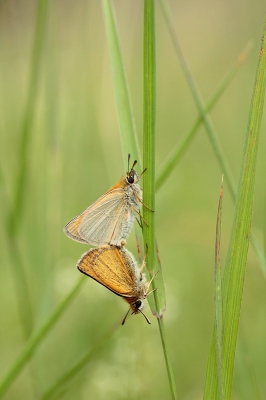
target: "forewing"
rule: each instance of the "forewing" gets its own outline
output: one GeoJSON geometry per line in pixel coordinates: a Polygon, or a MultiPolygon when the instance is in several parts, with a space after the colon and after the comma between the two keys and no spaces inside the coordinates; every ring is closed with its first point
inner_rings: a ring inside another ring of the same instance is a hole
{"type": "Polygon", "coordinates": [[[79,228],[86,212],[88,210],[86,210],[71,220],[64,228],[64,232],[67,236],[76,241],[84,243],[89,243],[81,237],[79,233],[79,228]]]}
{"type": "Polygon", "coordinates": [[[135,280],[134,269],[131,264],[127,264],[133,261],[128,258],[128,252],[123,249],[119,249],[113,246],[104,246],[99,248],[93,249],[83,255],[79,261],[77,266],[80,271],[94,279],[116,294],[123,297],[135,297],[135,280]]]}
{"type": "Polygon", "coordinates": [[[127,236],[132,225],[131,220],[133,220],[130,207],[126,201],[124,190],[120,187],[108,192],[87,209],[81,222],[78,232],[80,236],[85,241],[93,245],[98,245],[111,244],[121,246],[122,242],[127,236]]]}
{"type": "Polygon", "coordinates": [[[108,238],[111,236],[112,230],[112,225],[118,213],[123,211],[124,198],[122,189],[118,188],[107,192],[81,213],[70,221],[64,228],[64,231],[67,236],[76,241],[84,243],[88,243],[94,245],[109,244],[108,238]]]}

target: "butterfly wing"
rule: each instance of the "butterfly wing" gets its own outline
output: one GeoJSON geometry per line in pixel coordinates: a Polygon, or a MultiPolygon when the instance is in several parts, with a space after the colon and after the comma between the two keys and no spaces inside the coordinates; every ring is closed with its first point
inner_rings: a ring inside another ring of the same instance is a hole
{"type": "Polygon", "coordinates": [[[73,240],[84,243],[89,243],[81,237],[79,233],[79,228],[84,217],[86,210],[71,220],[64,228],[64,233],[73,240]]]}
{"type": "MultiPolygon", "coordinates": [[[[98,231],[103,224],[103,220],[105,216],[110,219],[110,215],[116,211],[117,209],[121,208],[122,194],[122,189],[115,189],[115,191],[109,191],[102,196],[95,202],[80,214],[71,220],[64,228],[64,233],[72,239],[80,242],[92,244],[93,245],[106,244],[109,242],[101,242],[98,231]]],[[[101,236],[104,236],[103,232],[101,236]]]]}
{"type": "Polygon", "coordinates": [[[119,246],[123,244],[131,229],[134,221],[135,212],[135,208],[127,202],[125,187],[117,187],[110,190],[84,211],[72,220],[65,226],[64,231],[70,238],[77,241],[97,246],[100,245],[109,244],[119,246]]]}
{"type": "Polygon", "coordinates": [[[90,250],[84,254],[78,262],[77,267],[81,272],[89,276],[119,296],[128,298],[136,296],[135,289],[136,291],[136,279],[138,279],[139,270],[135,263],[133,258],[130,253],[123,248],[119,249],[114,246],[102,246],[102,247],[90,250]]]}
{"type": "Polygon", "coordinates": [[[83,239],[88,240],[88,242],[94,245],[110,244],[112,245],[121,246],[128,235],[132,227],[135,213],[133,208],[127,201],[125,193],[122,189],[116,189],[112,192],[108,193],[108,194],[103,201],[97,204],[87,212],[82,221],[79,232],[83,239]]]}

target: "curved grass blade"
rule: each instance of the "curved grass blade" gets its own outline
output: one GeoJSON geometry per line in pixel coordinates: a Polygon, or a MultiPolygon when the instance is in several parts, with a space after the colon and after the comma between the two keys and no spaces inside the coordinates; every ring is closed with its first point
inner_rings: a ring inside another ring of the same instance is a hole
{"type": "Polygon", "coordinates": [[[34,41],[31,59],[29,78],[29,83],[26,107],[22,127],[18,157],[19,161],[19,169],[17,179],[15,183],[13,208],[10,211],[8,220],[9,230],[9,234],[12,238],[17,231],[21,222],[22,212],[24,204],[25,196],[24,197],[25,186],[28,170],[28,161],[30,158],[28,155],[28,149],[31,137],[35,113],[38,90],[40,78],[41,66],[41,62],[47,17],[48,0],[39,0],[37,7],[36,23],[34,41]]]}
{"type": "Polygon", "coordinates": [[[39,400],[46,400],[51,399],[67,384],[73,379],[76,375],[93,357],[103,346],[106,342],[121,325],[121,318],[112,327],[105,332],[105,333],[94,345],[79,361],[63,374],[57,380],[54,385],[51,386],[44,394],[40,396],[39,400]]]}
{"type": "Polygon", "coordinates": [[[235,186],[233,175],[231,171],[226,158],[223,152],[217,136],[214,133],[214,128],[209,117],[205,112],[207,107],[205,106],[199,90],[190,71],[182,50],[175,33],[174,26],[170,13],[168,5],[166,0],[160,0],[160,2],[162,9],[173,44],[175,51],[188,84],[197,107],[206,129],[207,133],[212,145],[217,158],[222,167],[222,171],[225,175],[226,179],[231,183],[229,187],[234,196],[234,191],[233,189],[235,186]]]}
{"type": "MultiPolygon", "coordinates": [[[[163,184],[170,175],[180,160],[189,147],[197,132],[203,121],[202,115],[199,115],[192,126],[179,142],[168,155],[162,164],[156,172],[156,191],[160,189],[163,184]]],[[[247,57],[251,48],[251,43],[249,42],[245,47],[238,57],[235,63],[223,79],[210,98],[206,103],[206,107],[204,111],[206,114],[212,109],[229,85],[232,80],[243,64],[247,57]]]]}
{"type": "MultiPolygon", "coordinates": [[[[225,175],[231,197],[235,202],[236,194],[236,184],[230,167],[212,123],[210,118],[205,111],[207,107],[205,106],[202,98],[187,64],[174,30],[174,25],[172,21],[168,5],[166,0],[160,0],[160,2],[170,35],[172,39],[174,47],[182,69],[187,80],[189,86],[196,105],[204,123],[207,134],[222,171],[225,175]]],[[[251,242],[254,249],[260,262],[263,272],[266,278],[266,260],[262,251],[261,250],[253,233],[251,233],[251,242]]]]}
{"type": "MultiPolygon", "coordinates": [[[[223,323],[222,368],[224,383],[224,397],[226,400],[231,398],[234,367],[235,352],[243,290],[248,249],[251,225],[255,177],[255,172],[257,157],[259,133],[261,123],[264,101],[266,82],[266,17],[265,17],[261,48],[260,53],[250,111],[242,167],[240,175],[238,192],[235,210],[235,215],[222,283],[223,297],[223,323]]],[[[218,399],[218,385],[216,365],[216,351],[214,337],[213,339],[208,361],[205,386],[204,399],[218,399]]]]}
{"type": "Polygon", "coordinates": [[[40,65],[43,48],[43,44],[47,17],[47,10],[48,0],[39,0],[37,8],[34,42],[32,51],[30,68],[27,101],[22,125],[18,157],[19,165],[17,178],[14,185],[14,194],[13,202],[10,208],[6,222],[6,227],[8,246],[11,262],[13,269],[13,274],[18,301],[18,306],[20,313],[20,317],[22,321],[25,337],[28,338],[33,329],[33,318],[28,286],[19,250],[18,249],[16,237],[21,221],[23,213],[23,209],[25,198],[25,183],[27,178],[29,158],[28,151],[34,117],[38,89],[38,85],[40,78],[40,65]]]}
{"type": "Polygon", "coordinates": [[[32,336],[29,340],[27,344],[21,353],[0,382],[0,398],[3,396],[22,369],[26,363],[31,357],[37,347],[47,334],[52,328],[59,319],[60,316],[66,308],[71,302],[77,294],[81,286],[86,278],[82,276],[66,297],[62,301],[50,317],[32,336]]]}

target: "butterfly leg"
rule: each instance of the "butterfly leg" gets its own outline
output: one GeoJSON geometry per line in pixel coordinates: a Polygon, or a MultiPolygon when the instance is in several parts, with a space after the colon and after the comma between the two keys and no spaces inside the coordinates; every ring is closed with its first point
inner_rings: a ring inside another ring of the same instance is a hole
{"type": "Polygon", "coordinates": [[[146,265],[146,257],[147,253],[146,253],[141,266],[140,268],[140,272],[141,274],[146,265]]]}
{"type": "Polygon", "coordinates": [[[154,210],[153,210],[146,205],[142,200],[141,202],[144,207],[152,212],[154,212],[154,210]]]}
{"type": "Polygon", "coordinates": [[[150,296],[149,295],[157,290],[157,288],[156,288],[152,290],[147,293],[146,297],[150,296]]]}
{"type": "MultiPolygon", "coordinates": [[[[143,225],[141,219],[136,218],[137,222],[141,229],[143,228],[143,225]]],[[[136,210],[136,212],[137,212],[137,211],[136,210]]]]}
{"type": "MultiPolygon", "coordinates": [[[[142,224],[142,220],[144,222],[147,227],[148,227],[148,225],[145,219],[144,218],[136,208],[135,211],[138,215],[139,215],[141,223],[142,224]]],[[[137,222],[138,221],[141,228],[142,228],[142,225],[140,225],[140,223],[137,218],[137,222]]]]}
{"type": "Polygon", "coordinates": [[[154,210],[153,210],[146,205],[142,200],[136,191],[135,194],[138,200],[144,207],[152,212],[154,212],[154,210]]]}
{"type": "Polygon", "coordinates": [[[151,284],[157,274],[158,274],[159,270],[152,276],[152,277],[150,281],[147,286],[147,293],[148,291],[147,295],[148,297],[148,295],[158,289],[156,288],[154,289],[149,292],[148,293],[151,284]]]}

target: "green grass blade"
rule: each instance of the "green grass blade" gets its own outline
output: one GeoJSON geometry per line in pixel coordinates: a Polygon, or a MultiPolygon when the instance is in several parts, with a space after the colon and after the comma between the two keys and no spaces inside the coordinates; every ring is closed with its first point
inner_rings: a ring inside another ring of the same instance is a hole
{"type": "MultiPolygon", "coordinates": [[[[153,1],[146,1],[144,8],[144,68],[143,77],[144,75],[143,110],[143,166],[147,169],[143,177],[143,198],[144,204],[148,206],[143,208],[143,215],[147,225],[143,223],[143,229],[144,245],[147,249],[147,256],[146,261],[147,267],[150,273],[151,278],[157,270],[155,232],[155,215],[151,210],[155,210],[155,121],[156,117],[155,112],[155,103],[156,99],[155,86],[155,37],[154,6],[153,1]]],[[[153,313],[160,319],[165,309],[165,296],[163,288],[163,282],[162,271],[160,271],[152,282],[152,288],[157,289],[154,293],[155,304],[149,299],[153,313]]]]}
{"type": "MultiPolygon", "coordinates": [[[[155,178],[155,103],[156,96],[155,89],[155,43],[154,10],[154,5],[153,1],[144,1],[144,67],[143,74],[144,78],[143,97],[143,166],[147,169],[143,177],[143,200],[147,207],[143,207],[143,215],[147,225],[143,223],[143,230],[144,244],[147,248],[147,253],[146,264],[151,276],[156,272],[154,268],[156,260],[155,253],[156,249],[155,236],[155,223],[154,214],[151,210],[155,210],[155,190],[154,186],[155,178]]],[[[151,303],[152,311],[159,316],[164,308],[164,303],[160,304],[157,291],[154,294],[156,305],[154,309],[154,303],[151,303]]],[[[152,288],[155,289],[155,281],[152,281],[152,288]]],[[[159,277],[162,278],[161,272],[159,277]]]]}
{"type": "Polygon", "coordinates": [[[137,159],[140,163],[141,158],[134,119],[131,104],[123,61],[115,17],[112,1],[108,0],[102,0],[102,5],[105,21],[106,33],[107,37],[113,77],[116,102],[118,117],[120,128],[120,135],[125,168],[128,166],[127,158],[129,153],[131,154],[133,160],[137,159]]]}
{"type": "MultiPolygon", "coordinates": [[[[223,296],[223,373],[225,396],[226,400],[231,398],[231,394],[233,378],[235,352],[243,289],[247,256],[248,250],[252,214],[256,164],[257,156],[259,132],[263,109],[266,81],[266,17],[265,19],[264,28],[257,71],[251,105],[245,146],[235,211],[235,215],[222,284],[223,296]]],[[[216,361],[216,353],[214,341],[213,340],[210,352],[207,369],[205,388],[204,399],[208,400],[218,398],[217,378],[215,365],[216,361]]]]}
{"type": "Polygon", "coordinates": [[[121,319],[108,329],[102,337],[98,339],[94,346],[74,365],[58,378],[54,385],[51,386],[44,394],[40,396],[39,400],[45,400],[52,399],[56,393],[57,393],[67,384],[69,384],[70,380],[74,378],[76,375],[93,357],[103,346],[107,341],[114,333],[117,329],[121,327],[121,319]]]}
{"type": "Polygon", "coordinates": [[[25,339],[28,339],[33,329],[33,312],[29,292],[28,284],[24,270],[24,264],[23,264],[17,240],[14,238],[7,237],[7,247],[9,254],[10,261],[13,278],[16,294],[18,305],[19,315],[25,339]]]}
{"type": "MultiPolygon", "coordinates": [[[[154,0],[144,0],[144,69],[143,74],[144,78],[143,123],[143,165],[147,170],[143,177],[143,200],[146,205],[153,210],[155,209],[155,122],[156,116],[155,112],[156,96],[155,90],[156,76],[155,51],[155,27],[154,0]]],[[[171,393],[173,399],[177,399],[177,393],[175,385],[174,376],[170,359],[163,322],[163,312],[165,308],[165,297],[163,287],[163,282],[162,269],[152,282],[152,288],[157,290],[153,292],[155,303],[156,314],[159,326],[166,365],[171,393]]],[[[156,258],[155,227],[154,213],[149,210],[145,207],[143,207],[144,218],[148,226],[143,223],[143,231],[144,243],[147,248],[147,256],[146,260],[148,269],[153,276],[155,272],[156,258]]],[[[154,305],[150,303],[152,310],[154,305]]]]}
{"type": "MultiPolygon", "coordinates": [[[[141,163],[140,155],[137,137],[135,130],[134,118],[130,103],[130,98],[128,88],[126,81],[126,74],[124,70],[122,54],[120,49],[118,33],[115,20],[115,14],[112,5],[112,1],[102,0],[102,4],[105,17],[105,22],[109,48],[116,97],[116,102],[120,127],[120,131],[123,153],[124,158],[127,167],[127,156],[129,152],[132,156],[136,154],[138,159],[141,163]]],[[[149,179],[149,170],[154,172],[154,167],[146,166],[147,170],[143,176],[143,188],[144,186],[144,181],[148,175],[148,181],[149,179]]],[[[165,308],[164,301],[161,307],[161,313],[165,308]]],[[[150,306],[153,307],[153,312],[156,313],[152,301],[150,306]]],[[[162,283],[159,287],[163,288],[162,283]]],[[[150,232],[153,229],[149,229],[150,232]]]]}
{"type": "MultiPolygon", "coordinates": [[[[236,194],[236,184],[230,167],[215,130],[210,118],[205,111],[207,108],[204,104],[199,91],[188,66],[175,33],[174,26],[169,9],[168,4],[166,0],[160,0],[160,2],[167,25],[174,47],[176,53],[192,94],[197,107],[206,129],[207,134],[221,169],[222,173],[224,173],[231,197],[235,202],[236,194]]],[[[265,276],[266,276],[266,261],[253,233],[251,233],[251,242],[259,260],[265,276]]]]}
{"type": "Polygon", "coordinates": [[[160,2],[162,9],[172,41],[175,51],[188,84],[196,105],[201,116],[203,120],[207,133],[212,145],[217,158],[222,168],[222,171],[225,175],[226,181],[230,182],[229,189],[232,195],[235,196],[234,188],[235,184],[234,179],[226,158],[223,153],[222,148],[219,142],[217,135],[214,134],[214,128],[209,117],[205,112],[207,108],[204,103],[196,84],[190,71],[182,51],[175,32],[174,26],[169,9],[168,4],[166,0],[160,0],[160,2]]]}
{"type": "MultiPolygon", "coordinates": [[[[263,228],[264,226],[263,233],[263,250],[265,255],[266,253],[266,213],[265,213],[263,221],[264,221],[263,228]]],[[[264,209],[266,209],[266,193],[265,196],[265,201],[264,199],[265,204],[264,209]]]]}
{"type": "MultiPolygon", "coordinates": [[[[25,338],[28,338],[32,332],[33,324],[32,308],[31,306],[27,282],[24,272],[24,268],[21,257],[16,238],[11,238],[9,235],[5,235],[6,243],[6,247],[8,251],[11,263],[14,268],[12,268],[14,282],[16,286],[16,293],[19,306],[20,313],[20,317],[25,338]]],[[[9,199],[8,201],[5,185],[4,178],[1,168],[0,171],[0,188],[2,212],[1,218],[4,223],[5,231],[8,231],[8,223],[9,199]]]]}
{"type": "Polygon", "coordinates": [[[169,347],[166,338],[166,336],[163,317],[160,319],[158,319],[158,322],[161,340],[163,349],[166,366],[169,383],[171,394],[171,396],[173,400],[177,400],[178,398],[177,391],[174,374],[171,361],[169,347]]]}
{"type": "Polygon", "coordinates": [[[220,192],[218,208],[217,216],[216,231],[215,256],[215,333],[216,355],[216,364],[218,380],[219,395],[219,399],[222,400],[224,399],[223,379],[222,368],[222,330],[223,326],[222,311],[222,290],[221,277],[220,254],[221,231],[222,209],[223,187],[223,176],[222,181],[220,192]]]}
{"type": "Polygon", "coordinates": [[[25,194],[26,182],[28,171],[28,165],[30,158],[28,154],[28,150],[34,117],[38,87],[38,83],[40,78],[40,66],[47,16],[47,10],[48,0],[39,0],[37,7],[36,24],[33,48],[30,67],[28,93],[26,107],[22,124],[19,151],[18,156],[19,166],[18,175],[14,185],[14,196],[6,222],[6,227],[8,246],[12,268],[18,302],[18,306],[24,332],[26,338],[28,338],[33,329],[33,315],[28,286],[16,238],[23,213],[24,202],[26,198],[25,194]]]}
{"type": "Polygon", "coordinates": [[[33,354],[37,347],[42,341],[58,320],[61,315],[66,308],[72,301],[79,291],[81,286],[86,278],[82,276],[66,297],[62,301],[50,317],[32,336],[25,347],[21,353],[0,382],[0,398],[3,396],[22,369],[33,354]]]}
{"type": "MultiPolygon", "coordinates": [[[[176,166],[194,138],[197,132],[203,121],[202,115],[199,115],[192,126],[189,130],[183,137],[180,141],[173,149],[166,158],[162,164],[156,172],[156,191],[160,189],[163,184],[172,172],[176,166]]],[[[212,109],[224,92],[246,59],[251,47],[251,43],[248,43],[240,54],[236,61],[232,67],[216,89],[213,94],[208,101],[205,108],[204,112],[207,114],[212,109]]]]}
{"type": "Polygon", "coordinates": [[[257,256],[265,278],[266,280],[266,263],[265,254],[262,250],[253,232],[251,230],[250,241],[252,246],[257,256]]]}
{"type": "Polygon", "coordinates": [[[8,198],[6,191],[6,185],[2,168],[0,163],[0,193],[1,199],[0,197],[1,205],[1,215],[2,221],[4,221],[4,225],[7,227],[6,214],[7,216],[8,210],[8,206],[9,202],[7,196],[8,198]]]}
{"type": "Polygon", "coordinates": [[[30,158],[28,154],[28,149],[34,120],[38,90],[40,78],[41,66],[41,62],[47,17],[48,0],[39,0],[37,5],[36,26],[29,75],[29,81],[27,101],[24,117],[22,124],[20,143],[18,158],[19,160],[19,171],[15,185],[13,206],[10,212],[9,219],[9,233],[12,237],[15,235],[21,221],[23,207],[26,196],[24,194],[28,170],[28,162],[30,158]]]}

